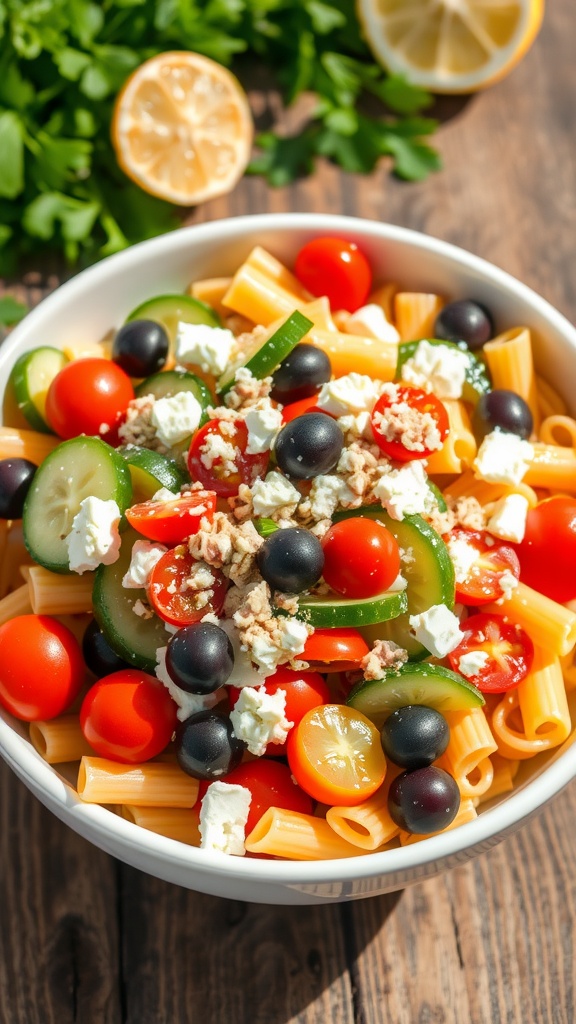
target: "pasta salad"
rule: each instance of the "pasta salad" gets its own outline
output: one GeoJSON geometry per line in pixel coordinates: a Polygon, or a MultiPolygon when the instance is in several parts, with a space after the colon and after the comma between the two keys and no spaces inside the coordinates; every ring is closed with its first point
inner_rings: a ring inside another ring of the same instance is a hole
{"type": "Polygon", "coordinates": [[[405,291],[397,282],[374,282],[369,262],[357,244],[322,236],[303,245],[291,269],[257,245],[232,277],[195,280],[186,294],[150,297],[104,342],[81,342],[60,350],[43,345],[21,355],[10,372],[0,433],[0,705],[29,726],[31,742],[47,763],[76,765],[78,797],[112,807],[131,822],[210,852],[301,860],[349,857],[416,842],[474,819],[480,805],[513,789],[521,761],[564,744],[572,732],[567,692],[576,687],[576,426],[559,395],[535,372],[529,328],[495,329],[490,310],[474,298],[405,291]]]}

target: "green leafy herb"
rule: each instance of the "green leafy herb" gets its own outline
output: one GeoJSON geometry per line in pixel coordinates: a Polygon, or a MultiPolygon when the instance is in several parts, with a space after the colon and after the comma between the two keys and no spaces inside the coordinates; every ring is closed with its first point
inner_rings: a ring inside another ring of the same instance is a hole
{"type": "Polygon", "coordinates": [[[255,66],[265,69],[278,84],[288,105],[305,92],[316,97],[311,115],[296,135],[285,137],[268,130],[259,135],[249,173],[265,175],[271,185],[283,185],[312,172],[318,155],[330,159],[351,172],[370,172],[385,154],[397,175],[418,181],[440,166],[437,153],[423,141],[436,129],[436,122],[420,115],[432,102],[428,94],[397,76],[387,76],[374,61],[363,38],[352,0],[55,0],[0,0],[0,272],[14,261],[43,247],[62,251],[70,262],[87,262],[175,226],[179,222],[174,208],[143,193],[118,170],[109,135],[114,101],[127,76],[142,62],[162,50],[191,49],[233,67],[244,84],[252,81],[255,66]]]}
{"type": "Polygon", "coordinates": [[[27,314],[27,308],[8,294],[0,298],[0,327],[8,327],[20,321],[27,314]]]}

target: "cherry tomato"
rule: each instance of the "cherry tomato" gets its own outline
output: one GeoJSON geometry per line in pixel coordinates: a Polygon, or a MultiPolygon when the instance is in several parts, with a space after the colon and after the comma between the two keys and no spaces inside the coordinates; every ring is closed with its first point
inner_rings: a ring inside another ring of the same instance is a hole
{"type": "Polygon", "coordinates": [[[324,628],[316,629],[313,634],[309,636],[301,656],[303,660],[309,663],[309,668],[325,673],[344,672],[358,668],[362,660],[369,652],[369,648],[366,642],[358,630],[352,627],[341,627],[337,628],[324,628]]]}
{"type": "Polygon", "coordinates": [[[356,244],[347,240],[333,237],[320,237],[312,240],[301,249],[296,259],[295,268],[296,275],[303,285],[315,296],[327,296],[333,310],[343,309],[353,312],[365,304],[371,287],[372,273],[368,260],[356,244]]]}
{"type": "Polygon", "coordinates": [[[514,546],[520,560],[520,576],[523,582],[559,603],[564,603],[576,599],[576,498],[560,495],[546,499],[528,511],[525,535],[521,544],[514,546]]]}
{"type": "Polygon", "coordinates": [[[66,364],[50,384],[46,401],[46,417],[51,428],[63,439],[70,439],[80,434],[95,435],[101,434],[105,438],[125,412],[134,395],[133,385],[128,375],[116,364],[110,360],[98,358],[83,358],[66,364]]]}
{"type": "Polygon", "coordinates": [[[396,399],[385,393],[378,399],[372,413],[371,422],[375,440],[380,449],[391,459],[403,462],[427,458],[440,447],[430,447],[426,442],[427,431],[432,430],[438,434],[442,444],[449,433],[449,423],[448,414],[444,405],[436,396],[412,385],[396,385],[396,399]],[[409,435],[413,425],[417,436],[413,441],[409,435]],[[382,431],[387,428],[393,434],[390,438],[382,431]],[[391,417],[397,412],[397,420],[391,417]],[[409,406],[408,411],[402,406],[409,406]]]}
{"type": "Polygon", "coordinates": [[[249,789],[252,795],[246,829],[246,835],[249,834],[269,807],[276,807],[311,815],[313,808],[312,799],[294,781],[287,765],[263,757],[241,764],[226,775],[222,780],[229,784],[237,784],[249,789]]]}
{"type": "Polygon", "coordinates": [[[232,421],[211,420],[198,430],[192,440],[188,455],[188,467],[192,479],[199,481],[208,489],[215,491],[220,497],[231,497],[237,494],[241,483],[252,485],[258,477],[265,475],[269,461],[269,451],[253,455],[245,454],[248,443],[248,430],[244,421],[239,419],[232,421]],[[223,443],[230,447],[230,460],[218,455],[211,462],[210,445],[215,444],[221,447],[223,443]],[[235,433],[227,433],[231,426],[235,433]],[[219,439],[216,443],[213,438],[219,439]]]}
{"type": "Polygon", "coordinates": [[[72,704],[79,692],[85,675],[85,667],[79,643],[68,628],[50,616],[29,614],[15,617],[0,626],[0,703],[15,717],[24,721],[49,720],[59,715],[72,704]]]}
{"type": "Polygon", "coordinates": [[[327,584],[336,592],[350,598],[365,598],[381,594],[389,588],[400,572],[400,556],[398,543],[390,531],[378,520],[360,516],[340,521],[330,528],[323,539],[324,563],[323,576],[327,584]]]}
{"type": "Polygon", "coordinates": [[[531,638],[519,625],[511,623],[503,615],[480,613],[467,618],[462,626],[464,638],[458,646],[448,656],[453,669],[457,672],[461,671],[459,664],[462,657],[473,652],[484,652],[488,657],[484,665],[477,674],[466,677],[483,693],[502,693],[516,686],[525,678],[531,667],[534,655],[534,648],[531,638]]]}
{"type": "MultiPolygon", "coordinates": [[[[298,724],[306,712],[317,706],[330,702],[331,696],[330,691],[322,676],[317,672],[299,672],[284,668],[278,668],[275,673],[267,678],[263,684],[265,691],[271,695],[281,690],[286,694],[285,713],[286,719],[294,725],[298,724]]],[[[282,756],[285,752],[285,744],[269,743],[266,750],[266,756],[282,756]]],[[[233,708],[241,692],[241,688],[229,687],[229,697],[233,708]]]]}
{"type": "Polygon", "coordinates": [[[184,545],[180,545],[166,552],[154,566],[149,579],[147,594],[152,607],[163,620],[173,625],[184,626],[201,620],[207,613],[217,612],[221,609],[229,582],[222,573],[214,568],[210,570],[215,581],[206,590],[213,592],[207,603],[198,608],[198,593],[187,584],[197,560],[192,557],[184,545]]]}
{"type": "Polygon", "coordinates": [[[511,574],[518,580],[520,573],[520,562],[512,546],[507,543],[498,541],[485,531],[474,531],[463,528],[454,528],[446,539],[450,543],[466,544],[471,550],[471,556],[474,551],[478,554],[464,580],[456,580],[456,600],[466,605],[480,605],[499,599],[504,595],[500,582],[505,573],[511,574]]]}
{"type": "Polygon", "coordinates": [[[123,763],[138,763],[148,760],[163,751],[170,741],[177,724],[177,706],[162,683],[153,676],[136,669],[124,669],[104,677],[96,682],[87,693],[80,710],[80,724],[87,742],[100,756],[123,763]]]}
{"type": "Polygon", "coordinates": [[[319,802],[336,806],[349,806],[358,804],[369,798],[381,785],[386,773],[386,759],[382,748],[379,731],[364,715],[354,709],[336,704],[328,704],[309,711],[289,734],[287,742],[287,752],[290,769],[301,788],[319,802]]]}
{"type": "Polygon", "coordinates": [[[216,507],[216,494],[212,491],[194,491],[184,496],[175,497],[173,501],[147,501],[137,504],[126,510],[126,517],[135,530],[149,539],[169,544],[176,544],[197,533],[204,515],[211,520],[216,507]]]}
{"type": "Polygon", "coordinates": [[[317,412],[324,411],[316,408],[316,403],[318,396],[317,394],[285,405],[282,410],[282,418],[285,423],[291,422],[295,418],[308,412],[317,412]]]}

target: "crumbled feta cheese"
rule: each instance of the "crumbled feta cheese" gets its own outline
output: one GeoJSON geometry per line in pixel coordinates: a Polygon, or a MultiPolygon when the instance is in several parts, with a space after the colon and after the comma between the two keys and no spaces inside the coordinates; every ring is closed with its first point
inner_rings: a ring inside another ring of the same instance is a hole
{"type": "Polygon", "coordinates": [[[427,513],[432,511],[435,506],[435,498],[428,484],[423,464],[420,460],[416,460],[397,470],[390,470],[384,473],[374,487],[373,492],[393,519],[401,520],[407,515],[427,513]]]}
{"type": "Polygon", "coordinates": [[[245,421],[248,432],[248,441],[246,449],[246,454],[256,454],[268,451],[272,448],[276,435],[283,425],[281,410],[273,406],[269,398],[261,400],[249,409],[245,417],[245,421]]]}
{"type": "Polygon", "coordinates": [[[330,519],[339,504],[349,504],[354,503],[357,496],[341,477],[333,475],[320,475],[313,480],[309,498],[312,516],[315,520],[330,519]]]}
{"type": "Polygon", "coordinates": [[[151,572],[158,561],[168,549],[162,544],[144,540],[137,540],[132,549],[130,565],[122,580],[122,586],[126,588],[140,589],[146,586],[151,572]]]}
{"type": "Polygon", "coordinates": [[[412,356],[402,366],[402,380],[432,392],[439,398],[456,399],[461,397],[466,371],[471,360],[467,353],[447,345],[433,345],[424,340],[420,342],[412,356]]]}
{"type": "Polygon", "coordinates": [[[175,493],[167,488],[163,487],[156,491],[152,497],[153,501],[166,503],[173,501],[179,497],[179,493],[175,493]]]}
{"type": "Polygon", "coordinates": [[[486,529],[497,537],[517,543],[522,542],[525,533],[527,516],[529,506],[528,501],[522,494],[509,494],[497,501],[487,524],[486,529]]]}
{"type": "Polygon", "coordinates": [[[200,848],[214,852],[220,852],[230,855],[243,856],[245,852],[245,834],[252,794],[245,786],[216,781],[210,784],[202,801],[199,818],[199,828],[201,839],[200,848]]]}
{"type": "Polygon", "coordinates": [[[478,561],[479,555],[478,550],[462,538],[456,537],[452,537],[448,539],[447,548],[454,567],[456,583],[463,583],[467,578],[473,565],[478,561]]]}
{"type": "MultiPolygon", "coordinates": [[[[258,671],[252,662],[248,652],[242,648],[237,628],[231,619],[215,620],[228,636],[232,645],[234,657],[234,663],[232,671],[227,681],[227,685],[240,689],[246,687],[260,687],[265,679],[276,670],[276,666],[269,672],[258,671]]],[[[201,621],[207,621],[206,617],[201,621]]]]}
{"type": "Polygon", "coordinates": [[[166,658],[167,646],[156,649],[156,667],[155,672],[156,676],[163,684],[178,707],[177,718],[182,722],[192,715],[213,707],[226,696],[226,690],[224,686],[211,693],[204,695],[190,693],[178,687],[169,674],[166,665],[166,658]]]}
{"type": "Polygon", "coordinates": [[[345,332],[386,342],[397,343],[400,339],[399,332],[387,319],[381,306],[371,302],[355,311],[346,321],[345,332]]]}
{"type": "Polygon", "coordinates": [[[329,382],[323,385],[319,393],[316,404],[320,409],[337,417],[366,411],[371,412],[384,387],[383,383],[368,376],[353,372],[329,382]]]}
{"type": "Polygon", "coordinates": [[[258,516],[269,516],[284,506],[297,504],[301,497],[300,492],[283,476],[279,472],[273,471],[268,473],[264,481],[259,479],[255,482],[251,489],[254,514],[258,516]]]}
{"type": "Polygon", "coordinates": [[[286,702],[286,692],[280,689],[269,695],[263,686],[257,688],[249,687],[243,688],[230,715],[231,720],[236,737],[246,743],[248,751],[258,757],[264,755],[268,743],[284,744],[293,723],[288,721],[285,714],[286,702]]]}
{"type": "Polygon", "coordinates": [[[141,600],[139,598],[133,605],[132,609],[133,613],[140,617],[144,619],[151,619],[154,614],[151,608],[141,600]]]}
{"type": "Polygon", "coordinates": [[[73,519],[72,528],[65,540],[68,552],[69,566],[71,570],[79,574],[95,569],[101,564],[110,565],[118,559],[121,540],[118,528],[121,516],[120,510],[115,500],[104,500],[90,495],[81,502],[79,511],[73,519]]]}
{"type": "Polygon", "coordinates": [[[178,361],[187,366],[191,365],[198,366],[204,373],[208,373],[218,376],[223,373],[230,361],[232,353],[236,347],[236,340],[231,330],[215,327],[211,327],[205,324],[190,324],[179,321],[175,341],[175,354],[178,361]]]}
{"type": "Polygon", "coordinates": [[[443,603],[431,607],[423,613],[409,617],[410,627],[417,640],[436,657],[442,658],[455,649],[464,638],[464,634],[461,630],[458,618],[443,603]]]}
{"type": "Polygon", "coordinates": [[[349,414],[338,417],[337,421],[344,435],[349,434],[356,438],[362,438],[369,441],[374,442],[374,436],[371,423],[371,414],[366,411],[355,414],[349,414]]]}
{"type": "Polygon", "coordinates": [[[509,600],[513,597],[513,592],[518,586],[519,582],[517,578],[511,571],[505,570],[499,578],[499,585],[502,592],[504,600],[509,600]]]}
{"type": "Polygon", "coordinates": [[[514,434],[496,430],[486,435],[483,440],[472,466],[476,477],[490,482],[516,485],[521,482],[534,455],[533,445],[514,434]]]}
{"type": "Polygon", "coordinates": [[[197,428],[202,415],[202,407],[194,395],[186,390],[172,396],[158,399],[155,402],[151,414],[151,423],[156,429],[156,435],[163,444],[170,447],[182,441],[194,432],[197,428]]]}
{"type": "Polygon", "coordinates": [[[296,655],[302,653],[309,635],[309,629],[304,623],[293,617],[289,616],[284,616],[281,620],[280,624],[281,628],[281,638],[280,643],[283,651],[296,655]]]}
{"type": "Polygon", "coordinates": [[[237,472],[237,467],[235,461],[238,451],[234,444],[226,440],[217,432],[212,433],[208,433],[200,449],[200,458],[203,465],[210,470],[215,462],[220,461],[222,466],[223,475],[231,475],[237,472]]]}
{"type": "Polygon", "coordinates": [[[478,650],[479,651],[471,651],[461,656],[458,662],[458,668],[460,673],[467,678],[471,678],[479,674],[485,667],[489,660],[489,656],[486,652],[478,650]]]}

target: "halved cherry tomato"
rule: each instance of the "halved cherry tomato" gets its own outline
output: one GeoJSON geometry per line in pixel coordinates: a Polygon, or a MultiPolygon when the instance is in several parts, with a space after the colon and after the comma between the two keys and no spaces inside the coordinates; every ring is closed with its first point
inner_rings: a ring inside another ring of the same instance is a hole
{"type": "Polygon", "coordinates": [[[201,519],[205,516],[211,519],[215,511],[217,498],[214,491],[194,491],[184,496],[175,497],[173,501],[156,501],[150,500],[133,506],[125,511],[126,517],[135,530],[149,539],[169,544],[177,544],[199,531],[201,519]]]}
{"type": "Polygon", "coordinates": [[[232,421],[211,420],[198,430],[192,440],[188,455],[188,467],[192,479],[199,481],[208,489],[215,491],[220,497],[231,497],[237,495],[241,483],[251,486],[258,477],[265,475],[268,466],[270,452],[251,455],[245,453],[248,443],[248,430],[244,421],[238,418],[232,421]],[[219,450],[228,451],[230,458],[215,453],[219,450]]]}
{"type": "Polygon", "coordinates": [[[184,545],[180,545],[164,553],[154,566],[150,575],[147,592],[150,604],[159,616],[165,621],[173,625],[180,626],[188,625],[199,621],[210,612],[218,613],[223,604],[228,584],[226,577],[217,569],[210,570],[214,580],[204,593],[208,596],[208,591],[212,592],[207,602],[198,608],[198,597],[200,592],[191,588],[188,583],[197,560],[192,557],[184,545]]]}
{"type": "Polygon", "coordinates": [[[442,445],[429,447],[426,439],[428,430],[437,431],[442,444],[449,433],[449,423],[448,414],[444,405],[436,396],[417,387],[409,385],[396,385],[396,397],[392,398],[384,392],[378,400],[372,412],[371,423],[375,440],[380,449],[391,459],[403,462],[427,458],[442,445]],[[391,421],[392,414],[397,412],[396,407],[409,406],[409,412],[404,418],[398,410],[396,421],[391,421]],[[389,439],[384,432],[388,423],[393,435],[389,439]],[[408,424],[408,416],[415,421],[408,424]],[[406,418],[406,429],[402,424],[406,418]],[[413,431],[416,437],[410,438],[413,431]]]}
{"type": "Polygon", "coordinates": [[[285,423],[291,422],[295,418],[308,412],[315,412],[324,411],[316,408],[316,403],[318,396],[317,394],[285,405],[282,411],[282,418],[285,423]]]}
{"type": "Polygon", "coordinates": [[[445,539],[449,544],[453,541],[467,545],[477,555],[468,572],[465,579],[456,581],[456,600],[466,605],[478,606],[501,598],[504,592],[501,586],[501,581],[505,573],[511,574],[518,580],[520,573],[520,564],[514,548],[507,543],[498,541],[485,531],[475,531],[457,527],[445,539]]]}
{"type": "Polygon", "coordinates": [[[25,721],[48,720],[57,717],[72,704],[80,690],[85,674],[85,667],[79,643],[68,628],[50,616],[29,614],[15,617],[0,625],[0,704],[17,718],[25,721]]]}
{"type": "Polygon", "coordinates": [[[576,599],[576,498],[558,495],[544,500],[528,511],[524,541],[515,547],[521,566],[520,577],[527,585],[559,603],[564,603],[576,599]]]}
{"type": "Polygon", "coordinates": [[[488,656],[485,664],[476,675],[466,677],[483,693],[502,693],[517,686],[525,677],[531,668],[534,655],[534,647],[530,637],[519,625],[509,622],[506,617],[493,613],[480,613],[467,618],[463,624],[464,639],[448,656],[453,669],[457,672],[461,671],[459,664],[462,657],[473,652],[483,652],[488,656]]]}
{"type": "Polygon", "coordinates": [[[344,672],[358,668],[362,660],[369,652],[369,648],[366,642],[358,630],[352,627],[340,627],[336,628],[318,628],[308,638],[301,656],[303,660],[309,663],[309,668],[323,673],[344,672]]]}
{"type": "Polygon", "coordinates": [[[312,799],[294,781],[287,765],[263,757],[240,765],[227,774],[222,780],[228,784],[242,785],[251,792],[252,796],[246,828],[246,835],[249,834],[269,807],[277,807],[311,815],[313,808],[312,799]]]}
{"type": "Polygon", "coordinates": [[[328,531],[322,541],[324,556],[323,576],[327,584],[337,593],[352,599],[369,597],[384,593],[400,573],[400,555],[398,543],[390,531],[380,521],[360,516],[346,519],[334,524],[328,531]]]}
{"type": "Polygon", "coordinates": [[[64,366],[52,381],[48,390],[46,402],[46,418],[51,428],[63,439],[70,439],[80,434],[95,435],[101,434],[104,439],[125,412],[134,395],[133,385],[128,375],[116,364],[110,360],[97,358],[86,358],[73,361],[64,366]]]}
{"type": "MultiPolygon", "coordinates": [[[[328,686],[320,673],[307,671],[299,672],[284,668],[278,668],[274,674],[266,678],[262,685],[267,693],[272,695],[281,690],[285,693],[285,718],[294,725],[298,724],[306,712],[317,706],[330,702],[331,696],[328,686]]],[[[285,744],[271,743],[267,745],[266,756],[282,756],[285,752],[285,744]]],[[[230,686],[228,689],[231,706],[234,707],[242,689],[230,686]]]]}
{"type": "Polygon", "coordinates": [[[367,258],[354,242],[334,237],[320,237],[309,241],[298,253],[295,264],[295,273],[302,284],[315,296],[327,296],[333,309],[345,309],[352,312],[364,305],[370,291],[372,280],[372,271],[367,258]]]}
{"type": "Polygon", "coordinates": [[[364,715],[354,709],[336,704],[327,704],[308,712],[288,736],[287,749],[289,766],[298,784],[315,799],[322,803],[339,806],[353,806],[369,798],[382,785],[386,772],[386,761],[378,730],[364,715]]]}
{"type": "Polygon", "coordinates": [[[137,669],[124,669],[104,677],[96,682],[87,693],[80,710],[80,724],[87,742],[100,756],[124,763],[138,763],[148,760],[163,751],[170,741],[177,724],[177,706],[162,683],[153,676],[137,669]]]}

